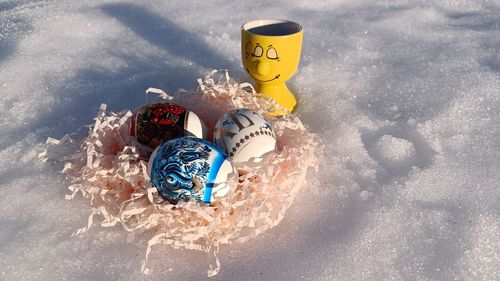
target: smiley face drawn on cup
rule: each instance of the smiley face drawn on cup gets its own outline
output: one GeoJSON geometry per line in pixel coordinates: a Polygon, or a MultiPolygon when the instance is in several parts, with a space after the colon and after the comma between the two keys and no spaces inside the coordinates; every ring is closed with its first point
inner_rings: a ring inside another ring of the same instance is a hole
{"type": "Polygon", "coordinates": [[[245,56],[249,56],[253,58],[251,63],[250,68],[246,68],[247,73],[255,80],[259,82],[270,82],[280,78],[281,77],[279,65],[272,65],[281,61],[276,48],[272,45],[267,46],[264,53],[264,47],[259,44],[261,43],[257,43],[250,54],[248,50],[245,50],[245,56]],[[249,71],[251,67],[252,71],[249,71]],[[270,71],[272,70],[276,72],[270,71]]]}

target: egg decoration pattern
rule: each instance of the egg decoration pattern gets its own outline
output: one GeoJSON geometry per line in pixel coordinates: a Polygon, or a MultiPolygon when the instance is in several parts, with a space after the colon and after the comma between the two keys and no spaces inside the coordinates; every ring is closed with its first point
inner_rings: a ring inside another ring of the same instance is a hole
{"type": "Polygon", "coordinates": [[[235,168],[228,158],[227,154],[218,146],[208,141],[192,137],[182,137],[165,142],[157,147],[150,158],[148,170],[150,175],[151,181],[158,191],[161,197],[172,204],[177,204],[179,200],[187,201],[191,199],[207,203],[211,203],[228,195],[231,191],[231,182],[236,181],[237,173],[235,168]]]}
{"type": "Polygon", "coordinates": [[[171,139],[184,136],[194,136],[200,138],[206,138],[206,128],[204,123],[195,113],[184,108],[178,105],[167,103],[157,103],[144,106],[139,109],[135,117],[135,122],[133,122],[132,134],[136,136],[138,142],[151,148],[155,148],[162,143],[171,139]]]}
{"type": "Polygon", "coordinates": [[[218,121],[215,126],[214,135],[214,142],[218,145],[224,148],[235,164],[240,164],[252,160],[258,161],[267,154],[274,151],[276,147],[276,137],[273,129],[270,123],[257,113],[249,109],[243,108],[230,111],[223,115],[218,121]]]}

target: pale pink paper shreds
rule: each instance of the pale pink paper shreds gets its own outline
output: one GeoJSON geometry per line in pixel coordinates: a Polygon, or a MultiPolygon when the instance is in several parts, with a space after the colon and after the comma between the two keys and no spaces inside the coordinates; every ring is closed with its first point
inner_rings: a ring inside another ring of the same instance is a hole
{"type": "Polygon", "coordinates": [[[236,242],[244,242],[277,225],[293,202],[301,186],[311,183],[306,173],[312,168],[317,171],[321,145],[317,136],[307,131],[297,116],[292,114],[277,119],[268,114],[276,105],[273,101],[257,94],[249,83],[239,84],[229,78],[227,71],[214,71],[198,81],[199,86],[194,92],[180,91],[169,102],[180,104],[198,114],[206,123],[210,131],[220,116],[231,109],[245,107],[261,113],[270,121],[276,131],[278,148],[276,154],[266,162],[239,169],[240,175],[239,183],[234,184],[233,192],[222,201],[210,205],[194,202],[181,202],[174,206],[163,201],[149,181],[147,170],[148,152],[142,150],[130,133],[132,112],[106,113],[106,106],[102,105],[88,136],[79,142],[68,135],[59,140],[50,138],[38,154],[43,160],[64,162],[63,171],[71,182],[67,199],[73,199],[79,193],[89,200],[91,212],[86,226],[76,231],[75,235],[82,234],[92,226],[96,215],[101,217],[100,226],[107,227],[121,224],[125,230],[132,232],[151,233],[143,230],[152,230],[156,233],[149,239],[142,269],[144,273],[149,273],[148,258],[153,245],[164,244],[174,247],[199,250],[209,254],[209,276],[216,275],[221,267],[217,255],[220,244],[230,244],[236,242]]]}

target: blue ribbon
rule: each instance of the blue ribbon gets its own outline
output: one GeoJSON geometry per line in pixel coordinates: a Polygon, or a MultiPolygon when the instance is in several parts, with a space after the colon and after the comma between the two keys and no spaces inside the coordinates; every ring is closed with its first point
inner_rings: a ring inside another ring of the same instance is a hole
{"type": "Polygon", "coordinates": [[[215,182],[217,175],[225,159],[224,154],[219,152],[221,151],[215,150],[218,152],[214,160],[213,164],[210,168],[209,173],[207,177],[207,182],[205,186],[205,189],[203,198],[203,202],[207,203],[211,203],[211,198],[212,190],[215,184],[214,182],[215,182]]]}

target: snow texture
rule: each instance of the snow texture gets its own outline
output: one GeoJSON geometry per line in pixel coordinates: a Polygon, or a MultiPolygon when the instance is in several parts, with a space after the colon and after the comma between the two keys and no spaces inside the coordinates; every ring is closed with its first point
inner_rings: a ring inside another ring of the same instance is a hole
{"type": "Polygon", "coordinates": [[[304,186],[280,225],[245,243],[221,247],[219,255],[222,266],[216,280],[500,280],[500,93],[500,3],[493,1],[324,1],[302,0],[280,1],[34,1],[14,0],[0,2],[0,206],[0,280],[206,280],[206,256],[198,252],[159,246],[150,256],[151,275],[144,275],[139,268],[147,241],[141,236],[132,237],[120,228],[93,227],[85,235],[71,237],[72,233],[86,223],[90,211],[85,200],[65,201],[67,182],[57,167],[36,160],[37,148],[49,137],[59,138],[91,122],[101,103],[106,103],[112,111],[138,107],[145,103],[144,90],[151,85],[173,93],[179,88],[192,89],[209,70],[227,68],[235,80],[250,81],[243,71],[240,59],[240,25],[256,18],[281,18],[294,20],[304,26],[304,41],[301,65],[289,84],[299,100],[297,114],[309,130],[319,135],[326,146],[319,173],[311,176],[311,185],[304,186]]]}

